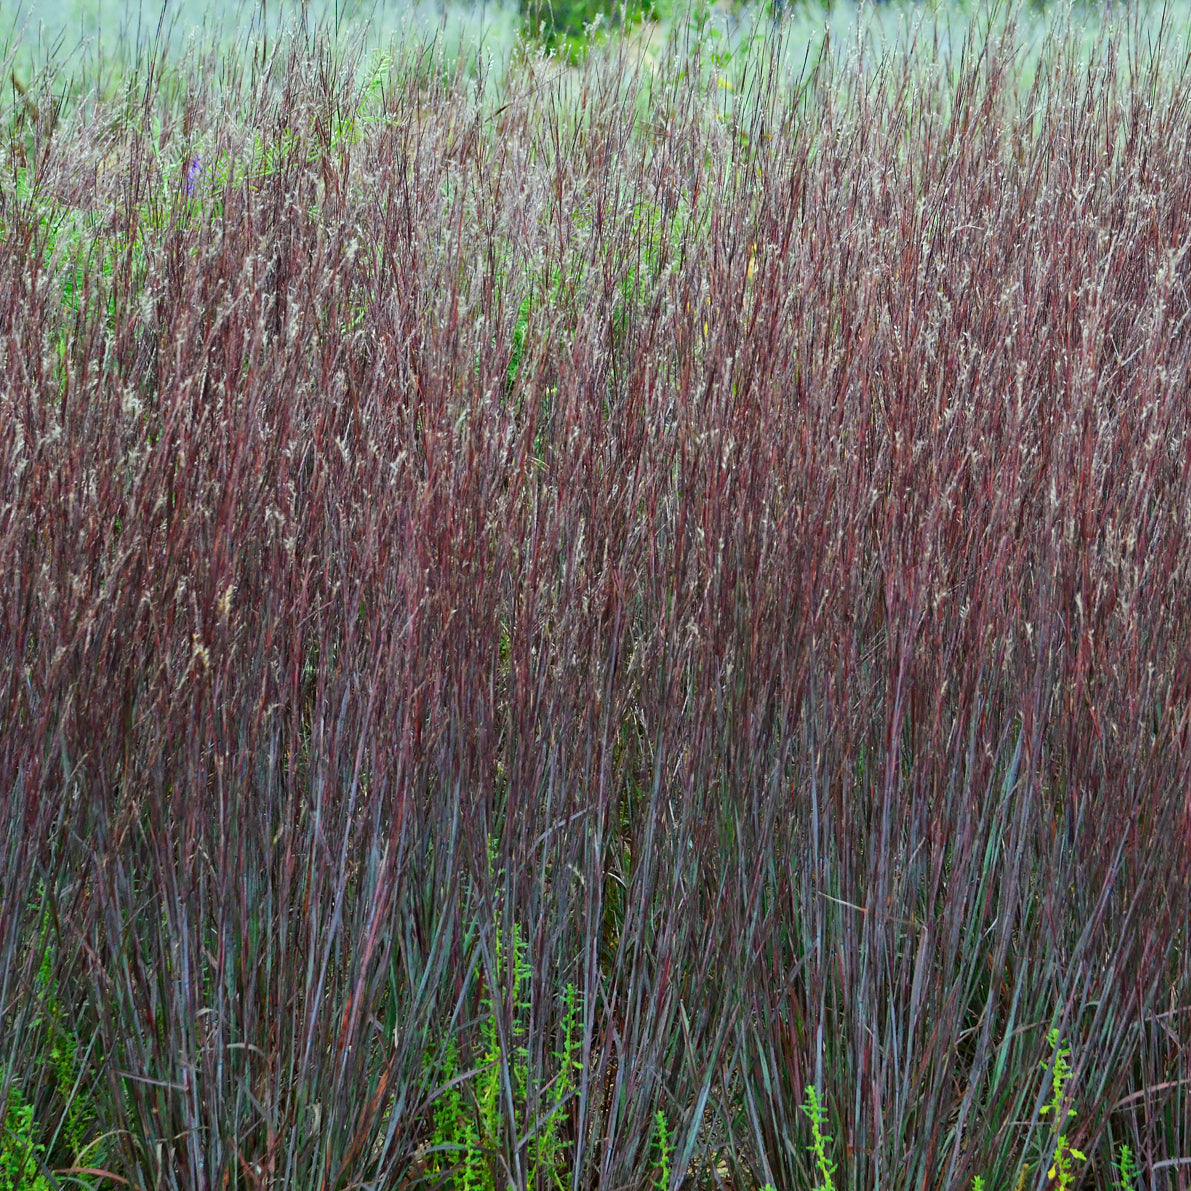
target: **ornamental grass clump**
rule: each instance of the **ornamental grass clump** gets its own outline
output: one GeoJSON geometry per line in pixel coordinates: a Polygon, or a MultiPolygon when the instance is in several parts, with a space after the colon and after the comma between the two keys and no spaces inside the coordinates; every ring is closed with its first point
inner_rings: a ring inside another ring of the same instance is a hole
{"type": "Polygon", "coordinates": [[[738,46],[682,22],[653,58],[608,41],[573,69],[527,47],[504,67],[406,42],[371,60],[318,36],[293,35],[226,59],[141,60],[109,97],[54,75],[0,120],[0,1010],[0,1090],[8,1165],[34,1157],[38,1179],[183,1191],[372,1187],[861,1189],[1116,1187],[1125,1144],[1138,1187],[1177,1188],[1191,1158],[1191,847],[1191,409],[1188,405],[1191,76],[1137,33],[1108,24],[1089,56],[1062,30],[1032,55],[999,10],[949,52],[926,25],[881,49],[819,40],[793,64],[779,27],[738,46]],[[1061,1101],[1044,1115],[1037,1074],[1066,1038],[1061,1101]],[[834,1140],[807,1149],[810,1093],[834,1140]]]}

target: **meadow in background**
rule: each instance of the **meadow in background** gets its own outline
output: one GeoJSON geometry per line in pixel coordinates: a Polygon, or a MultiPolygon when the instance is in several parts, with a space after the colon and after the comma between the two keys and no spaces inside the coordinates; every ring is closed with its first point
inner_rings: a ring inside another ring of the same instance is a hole
{"type": "MultiPolygon", "coordinates": [[[[659,51],[676,25],[694,24],[706,36],[734,52],[775,15],[775,1],[718,0],[701,8],[672,0],[635,0],[619,6],[604,0],[482,0],[474,4],[370,0],[182,0],[3,0],[0,4],[0,51],[24,87],[49,67],[59,80],[94,84],[133,73],[139,57],[155,52],[176,62],[190,49],[251,56],[287,32],[319,33],[354,47],[365,65],[373,53],[386,54],[394,41],[407,45],[432,39],[449,64],[462,56],[474,71],[479,61],[502,73],[520,36],[555,27],[575,35],[595,20],[605,31],[626,24],[659,51]]],[[[936,55],[961,50],[973,19],[986,29],[989,13],[984,0],[952,0],[948,3],[874,3],[870,0],[777,0],[776,9],[782,20],[783,58],[779,71],[789,80],[802,72],[807,52],[829,31],[837,46],[854,47],[859,36],[878,58],[908,30],[928,31],[936,55]]],[[[1160,35],[1167,47],[1185,45],[1191,12],[1156,0],[1134,5],[1110,0],[1074,6],[1038,2],[1015,8],[1002,2],[992,6],[996,22],[1002,25],[1011,12],[1018,31],[1019,74],[1058,26],[1084,56],[1097,44],[1106,23],[1134,25],[1142,47],[1152,47],[1160,35]]]]}
{"type": "Polygon", "coordinates": [[[194,41],[40,63],[11,42],[0,142],[0,1187],[609,1189],[1184,1189],[1191,1185],[1191,766],[1190,87],[1185,30],[1136,10],[831,11],[831,29],[703,7],[577,47],[506,38],[489,50],[434,23],[381,41],[362,28],[255,29],[246,13],[229,49],[194,41]]]}

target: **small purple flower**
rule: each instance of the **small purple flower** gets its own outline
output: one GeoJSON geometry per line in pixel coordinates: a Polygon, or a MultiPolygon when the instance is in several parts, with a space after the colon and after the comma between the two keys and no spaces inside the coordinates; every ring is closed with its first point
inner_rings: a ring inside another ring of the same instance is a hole
{"type": "Polygon", "coordinates": [[[191,162],[187,171],[186,192],[188,198],[193,196],[196,183],[201,173],[201,156],[196,155],[191,162]]]}

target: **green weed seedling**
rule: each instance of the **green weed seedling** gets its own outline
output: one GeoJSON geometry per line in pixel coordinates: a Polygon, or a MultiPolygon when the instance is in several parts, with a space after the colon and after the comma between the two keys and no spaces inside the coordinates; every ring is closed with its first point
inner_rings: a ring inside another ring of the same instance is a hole
{"type": "MultiPolygon", "coordinates": [[[[482,1003],[484,1051],[482,1062],[482,1072],[478,1080],[477,1093],[483,1140],[494,1146],[501,1133],[500,1080],[503,1055],[496,1024],[498,1009],[493,989],[482,1003]]],[[[515,1023],[510,1043],[514,1050],[513,1077],[517,1092],[523,1097],[527,1080],[526,1064],[519,1045],[521,1031],[519,1027],[527,1007],[522,1002],[522,988],[529,975],[528,966],[524,958],[524,944],[518,924],[513,923],[513,957],[514,979],[513,996],[515,1023]]],[[[496,941],[496,970],[500,971],[504,964],[504,946],[498,926],[496,941]]]]}
{"type": "Polygon", "coordinates": [[[66,1135],[76,1165],[82,1165],[88,1153],[101,1147],[101,1140],[84,1145],[84,1138],[95,1118],[94,1110],[77,1096],[79,1042],[77,1037],[65,1024],[66,1014],[57,994],[50,951],[43,931],[43,956],[36,980],[36,986],[42,994],[49,1011],[48,1025],[50,1040],[49,1055],[54,1068],[58,1091],[67,1106],[64,1124],[66,1135]]]}
{"type": "Polygon", "coordinates": [[[834,1191],[832,1176],[837,1168],[836,1164],[830,1162],[827,1156],[827,1146],[833,1138],[822,1133],[822,1126],[826,1120],[826,1110],[819,1101],[816,1088],[809,1084],[806,1090],[807,1103],[800,1108],[810,1118],[812,1125],[812,1143],[807,1147],[814,1157],[823,1183],[814,1191],[834,1191]]]}
{"type": "Polygon", "coordinates": [[[1119,1180],[1120,1191],[1133,1191],[1139,1173],[1129,1145],[1122,1144],[1120,1148],[1116,1168],[1119,1180]]]}
{"type": "Polygon", "coordinates": [[[32,1105],[27,1104],[17,1087],[11,1087],[9,1093],[6,1112],[0,1130],[0,1191],[49,1191],[45,1178],[37,1173],[39,1157],[44,1157],[45,1147],[36,1142],[32,1105]]]}
{"type": "MultiPolygon", "coordinates": [[[[1064,1087],[1071,1074],[1069,1063],[1070,1047],[1060,1044],[1058,1029],[1053,1029],[1048,1036],[1049,1044],[1055,1052],[1052,1082],[1052,1097],[1050,1103],[1040,1109],[1040,1115],[1054,1114],[1056,1137],[1054,1153],[1047,1173],[1048,1181],[1057,1182],[1059,1191],[1069,1191],[1076,1179],[1070,1165],[1072,1160],[1087,1161],[1085,1154],[1070,1145],[1062,1126],[1066,1119],[1076,1115],[1074,1109],[1065,1108],[1064,1087]]],[[[1122,1187],[1131,1189],[1136,1173],[1132,1163],[1132,1156],[1127,1146],[1123,1146],[1118,1167],[1122,1187]]],[[[1022,1164],[1014,1191],[1024,1191],[1032,1167],[1028,1164],[1022,1164]]],[[[983,1177],[977,1176],[973,1181],[973,1191],[984,1191],[983,1177]]],[[[1040,1064],[1045,1071],[1051,1068],[1047,1061],[1040,1064]]]]}
{"type": "Polygon", "coordinates": [[[656,1113],[655,1120],[657,1136],[658,1156],[658,1178],[656,1183],[657,1191],[668,1191],[670,1176],[671,1160],[674,1148],[673,1136],[669,1131],[664,1111],[659,1108],[656,1113]]]}
{"type": "MultiPolygon", "coordinates": [[[[45,1044],[58,1095],[65,1107],[58,1132],[49,1144],[56,1151],[64,1141],[71,1158],[71,1165],[77,1170],[106,1165],[109,1133],[87,1141],[96,1124],[97,1112],[94,1104],[79,1093],[82,1082],[79,1038],[70,1026],[68,1013],[60,998],[54,973],[53,956],[47,922],[41,930],[41,961],[34,981],[42,1011],[34,1020],[34,1029],[44,1030],[45,1044]]],[[[16,1164],[23,1154],[26,1162],[23,1180],[16,1180],[22,1191],[40,1191],[48,1186],[42,1176],[34,1176],[36,1154],[45,1162],[46,1146],[36,1142],[37,1127],[33,1123],[33,1109],[14,1087],[9,1095],[9,1115],[0,1138],[0,1191],[12,1191],[6,1180],[14,1177],[16,1164]]],[[[76,1174],[72,1181],[84,1188],[95,1186],[95,1176],[76,1174]]]]}
{"type": "MultiPolygon", "coordinates": [[[[462,1191],[497,1191],[489,1156],[498,1148],[502,1133],[501,1078],[504,1056],[496,1023],[498,1008],[493,993],[482,1000],[481,1040],[483,1049],[470,1103],[463,1090],[465,1080],[449,1088],[437,1100],[434,1108],[431,1174],[449,1177],[446,1186],[462,1191]]],[[[564,989],[559,1050],[554,1053],[559,1065],[551,1107],[528,1148],[528,1191],[566,1191],[560,1167],[565,1148],[560,1132],[567,1104],[575,1088],[575,1073],[580,1066],[578,1028],[582,1000],[572,982],[564,989]]],[[[510,1068],[515,1099],[523,1106],[530,1096],[527,991],[532,973],[519,924],[513,924],[513,996],[516,1023],[508,1043],[512,1050],[510,1068]]],[[[448,1085],[458,1077],[459,1060],[455,1039],[449,1039],[442,1053],[440,1077],[448,1085]]],[[[505,954],[501,931],[497,928],[496,947],[497,971],[503,966],[505,954]]]]}
{"type": "Polygon", "coordinates": [[[537,1172],[546,1172],[551,1175],[558,1191],[564,1191],[564,1184],[557,1172],[564,1146],[558,1134],[567,1102],[575,1089],[575,1074],[581,1066],[577,1033],[579,1005],[578,993],[573,983],[568,982],[564,994],[563,1016],[561,1026],[561,1050],[554,1052],[560,1067],[555,1103],[536,1142],[536,1151],[530,1185],[531,1191],[537,1181],[537,1172]]]}
{"type": "MultiPolygon", "coordinates": [[[[444,1092],[435,1105],[433,1146],[441,1152],[443,1158],[431,1164],[433,1173],[440,1174],[454,1164],[457,1171],[457,1185],[461,1191],[480,1191],[492,1183],[486,1167],[475,1117],[467,1108],[458,1084],[444,1092]],[[453,1159],[453,1155],[459,1155],[457,1162],[453,1159]]],[[[447,1043],[442,1062],[442,1077],[448,1084],[456,1077],[458,1062],[455,1042],[452,1037],[447,1043]]]]}
{"type": "MultiPolygon", "coordinates": [[[[1068,1191],[1074,1181],[1074,1175],[1070,1168],[1071,1158],[1086,1162],[1086,1156],[1069,1145],[1063,1127],[1066,1118],[1075,1115],[1074,1109],[1065,1109],[1063,1087],[1070,1075],[1068,1060],[1070,1053],[1069,1046],[1059,1046],[1059,1035],[1057,1028],[1051,1031],[1048,1037],[1051,1046],[1055,1051],[1051,1102],[1040,1110],[1041,1114],[1053,1113],[1057,1137],[1054,1157],[1047,1176],[1051,1181],[1058,1179],[1059,1191],[1068,1191]]],[[[1049,1064],[1043,1063],[1044,1070],[1049,1064]]]]}

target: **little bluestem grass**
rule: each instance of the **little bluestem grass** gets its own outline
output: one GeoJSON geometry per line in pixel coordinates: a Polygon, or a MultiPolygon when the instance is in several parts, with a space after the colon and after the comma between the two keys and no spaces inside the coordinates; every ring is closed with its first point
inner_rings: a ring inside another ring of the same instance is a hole
{"type": "Polygon", "coordinates": [[[822,38],[792,68],[777,30],[731,45],[698,10],[657,53],[610,39],[574,68],[526,46],[504,70],[411,43],[372,60],[297,33],[221,63],[196,56],[176,72],[148,54],[112,94],[47,79],[0,114],[0,1067],[22,1138],[55,1177],[102,1158],[106,1178],[169,1191],[283,1187],[651,1190],[668,1185],[966,1188],[1116,1183],[1123,1138],[1148,1189],[1191,1152],[1188,809],[1191,725],[1191,337],[1185,245],[1191,237],[1191,75],[1107,21],[1092,55],[1060,30],[1026,76],[1012,18],[978,14],[963,46],[927,25],[880,49],[822,38]],[[1048,1054],[1058,1085],[1040,1122],[1037,1065],[1048,1054]],[[1063,1036],[1080,1039],[1078,1120],[1074,1108],[1063,1036]]]}

